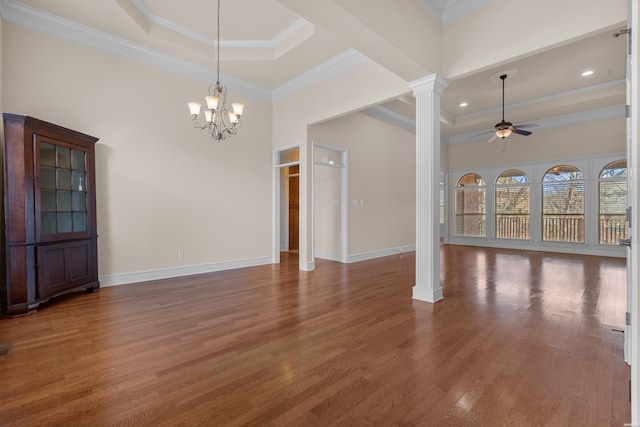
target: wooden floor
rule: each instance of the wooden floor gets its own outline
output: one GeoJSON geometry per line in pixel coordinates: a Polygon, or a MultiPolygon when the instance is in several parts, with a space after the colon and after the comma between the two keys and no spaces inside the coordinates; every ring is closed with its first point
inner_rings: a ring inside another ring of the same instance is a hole
{"type": "Polygon", "coordinates": [[[297,255],[284,255],[282,264],[102,289],[99,293],[74,295],[50,301],[29,317],[0,320],[0,343],[13,343],[13,354],[0,360],[0,426],[21,426],[177,426],[270,426],[621,426],[631,418],[628,394],[629,368],[623,363],[623,334],[614,330],[623,328],[625,307],[625,261],[621,259],[446,246],[442,247],[442,277],[445,299],[435,305],[410,299],[414,279],[414,253],[346,265],[318,259],[315,272],[299,272],[297,255]]]}

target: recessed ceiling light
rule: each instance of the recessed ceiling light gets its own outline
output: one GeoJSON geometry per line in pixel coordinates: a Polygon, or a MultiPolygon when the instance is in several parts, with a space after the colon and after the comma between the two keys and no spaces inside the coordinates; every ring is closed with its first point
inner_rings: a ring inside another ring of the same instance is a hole
{"type": "Polygon", "coordinates": [[[587,70],[585,71],[581,74],[583,77],[587,77],[593,75],[594,73],[594,71],[592,70],[587,70]]]}
{"type": "Polygon", "coordinates": [[[462,102],[458,105],[461,107],[463,107],[463,108],[468,106],[468,103],[466,102],[462,102]]]}

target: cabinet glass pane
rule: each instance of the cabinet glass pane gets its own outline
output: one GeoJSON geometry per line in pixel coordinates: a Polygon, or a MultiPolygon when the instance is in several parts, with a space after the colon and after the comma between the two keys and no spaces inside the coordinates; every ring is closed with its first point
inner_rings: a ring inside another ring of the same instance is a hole
{"type": "Polygon", "coordinates": [[[68,148],[57,146],[58,152],[58,167],[63,168],[71,168],[71,150],[68,148]]]}
{"type": "Polygon", "coordinates": [[[56,212],[56,192],[52,190],[41,190],[41,212],[56,212]]]}
{"type": "Polygon", "coordinates": [[[75,150],[71,150],[72,154],[72,169],[80,171],[84,171],[85,169],[85,161],[84,152],[82,151],[75,150]]]}
{"type": "Polygon", "coordinates": [[[40,146],[40,164],[42,165],[55,166],[55,146],[51,144],[46,143],[42,143],[40,146]]]}
{"type": "Polygon", "coordinates": [[[72,188],[73,190],[82,191],[86,190],[85,185],[85,173],[80,171],[72,171],[72,188]]]}
{"type": "Polygon", "coordinates": [[[58,189],[67,190],[71,190],[71,171],[69,170],[58,169],[58,176],[57,187],[58,189]]]}
{"type": "Polygon", "coordinates": [[[58,191],[57,193],[58,211],[71,211],[71,192],[69,191],[58,191]]]}
{"type": "Polygon", "coordinates": [[[58,232],[60,233],[71,232],[72,230],[72,216],[70,212],[64,212],[60,213],[60,211],[57,215],[58,223],[58,232]]]}
{"type": "Polygon", "coordinates": [[[72,210],[75,211],[86,211],[86,196],[84,192],[78,192],[74,191],[72,194],[72,210]]]}
{"type": "Polygon", "coordinates": [[[86,231],[86,214],[83,212],[74,212],[73,215],[73,231],[86,231]]]}
{"type": "Polygon", "coordinates": [[[40,169],[40,184],[41,188],[52,189],[56,189],[55,168],[51,167],[42,166],[40,169]]]}
{"type": "Polygon", "coordinates": [[[56,213],[42,213],[41,218],[41,234],[52,234],[56,233],[56,213]]]}

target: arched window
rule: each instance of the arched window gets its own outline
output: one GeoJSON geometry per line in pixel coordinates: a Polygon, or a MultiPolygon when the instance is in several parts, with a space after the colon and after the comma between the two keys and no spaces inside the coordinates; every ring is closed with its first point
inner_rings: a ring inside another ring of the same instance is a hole
{"type": "Polygon", "coordinates": [[[456,235],[463,236],[477,236],[482,237],[486,235],[485,224],[485,181],[481,176],[474,173],[469,173],[460,178],[456,186],[456,235]]]}
{"type": "Polygon", "coordinates": [[[599,178],[599,242],[602,244],[618,244],[619,238],[627,238],[628,234],[628,225],[626,212],[627,206],[627,164],[626,160],[620,160],[609,164],[602,169],[599,178]]]}
{"type": "Polygon", "coordinates": [[[527,175],[520,170],[512,169],[504,172],[497,178],[495,189],[495,208],[496,230],[496,238],[517,239],[530,239],[530,190],[529,181],[527,175]]]}
{"type": "Polygon", "coordinates": [[[542,189],[543,209],[542,240],[547,241],[576,242],[584,242],[584,208],[585,186],[582,172],[577,167],[566,165],[562,165],[551,168],[543,177],[542,189]]]}

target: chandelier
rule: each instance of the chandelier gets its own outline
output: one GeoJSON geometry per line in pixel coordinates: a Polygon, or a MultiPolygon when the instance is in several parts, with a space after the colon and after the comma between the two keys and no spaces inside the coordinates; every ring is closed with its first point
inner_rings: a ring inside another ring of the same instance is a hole
{"type": "Polygon", "coordinates": [[[205,97],[206,103],[206,108],[204,111],[205,122],[202,126],[199,121],[201,106],[200,102],[189,102],[188,106],[191,114],[194,127],[200,129],[206,129],[216,141],[224,140],[228,136],[235,135],[241,124],[241,119],[243,112],[244,104],[240,103],[231,103],[232,111],[228,110],[226,105],[227,91],[226,87],[220,83],[220,0],[217,1],[217,38],[216,42],[217,64],[217,77],[215,85],[209,85],[209,89],[208,96],[205,97]]]}

